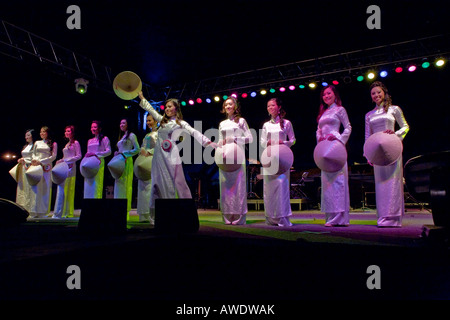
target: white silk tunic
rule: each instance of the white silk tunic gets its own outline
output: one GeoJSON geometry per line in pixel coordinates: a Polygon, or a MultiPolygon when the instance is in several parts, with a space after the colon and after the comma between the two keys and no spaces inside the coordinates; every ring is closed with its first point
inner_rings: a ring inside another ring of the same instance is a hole
{"type": "MultiPolygon", "coordinates": [[[[228,172],[224,171],[219,168],[220,204],[221,209],[225,223],[230,224],[245,224],[245,218],[248,210],[247,205],[247,183],[245,158],[239,170],[228,172]]],[[[235,144],[236,143],[241,146],[245,144],[253,142],[253,137],[246,121],[244,118],[240,117],[237,122],[233,119],[226,119],[219,124],[219,141],[226,139],[233,139],[235,144]]]]}
{"type": "Polygon", "coordinates": [[[39,183],[35,186],[31,186],[32,191],[35,196],[34,203],[31,204],[30,212],[32,217],[40,217],[44,216],[50,212],[51,189],[52,185],[51,175],[52,163],[56,159],[57,151],[57,144],[58,143],[54,142],[51,151],[50,148],[44,140],[40,140],[35,142],[34,152],[32,156],[32,160],[36,160],[40,161],[44,169],[43,176],[39,183]]]}
{"type": "MultiPolygon", "coordinates": [[[[264,203],[266,222],[271,225],[289,226],[292,225],[288,219],[292,214],[290,202],[290,168],[279,175],[264,175],[263,182],[264,192],[264,203]]],[[[263,125],[260,141],[261,148],[265,149],[271,139],[277,140],[282,140],[285,145],[289,147],[295,144],[296,140],[292,124],[289,120],[284,119],[283,129],[281,128],[279,116],[275,119],[272,119],[263,125]]]]}
{"type": "MultiPolygon", "coordinates": [[[[151,184],[151,179],[145,181],[138,178],[137,206],[137,212],[139,216],[139,221],[146,221],[150,219],[149,215],[150,213],[150,206],[151,184]]],[[[146,151],[152,154],[146,157],[146,161],[150,161],[152,163],[153,159],[154,149],[156,145],[157,139],[157,131],[154,131],[147,134],[144,138],[140,149],[146,151]]],[[[153,224],[154,224],[154,221],[149,221],[153,224]]]]}
{"type": "MultiPolygon", "coordinates": [[[[321,171],[321,211],[325,213],[326,225],[349,225],[349,212],[350,206],[348,176],[348,167],[346,162],[344,167],[340,170],[336,172],[329,172],[321,171]]],[[[316,138],[318,143],[320,138],[326,138],[329,134],[333,135],[342,143],[346,145],[351,133],[352,129],[347,113],[344,107],[336,105],[334,102],[322,115],[318,123],[318,128],[316,132],[316,138]],[[344,131],[340,132],[341,124],[344,131]]]]}
{"type": "Polygon", "coordinates": [[[71,145],[71,142],[67,143],[63,150],[63,160],[67,163],[69,167],[69,171],[68,176],[65,181],[57,186],[57,191],[55,203],[54,214],[53,218],[68,217],[73,217],[74,209],[75,184],[76,180],[76,162],[80,160],[82,156],[81,152],[81,148],[79,142],[75,140],[71,145]]]}
{"type": "Polygon", "coordinates": [[[122,175],[119,179],[115,179],[114,186],[114,199],[127,199],[127,212],[131,211],[132,194],[133,172],[133,156],[139,152],[139,146],[136,135],[133,133],[129,133],[128,138],[125,139],[126,134],[119,140],[117,144],[118,152],[123,154],[126,158],[125,167],[124,171],[122,175]]]}
{"type": "MultiPolygon", "coordinates": [[[[154,221],[155,217],[155,199],[160,198],[172,199],[179,198],[192,198],[191,192],[186,182],[183,170],[181,158],[179,154],[179,149],[176,143],[181,133],[186,132],[193,136],[195,140],[205,147],[211,142],[208,138],[201,133],[190,126],[186,121],[180,120],[177,121],[175,117],[170,119],[167,123],[161,125],[157,132],[157,139],[153,157],[150,202],[150,221],[154,221]]],[[[141,99],[140,106],[151,114],[155,121],[161,123],[163,116],[154,109],[146,99],[141,99]]]]}
{"type": "Polygon", "coordinates": [[[32,155],[34,150],[33,148],[34,144],[32,143],[26,146],[21,152],[22,157],[24,161],[24,164],[19,164],[20,168],[20,172],[18,177],[16,197],[16,203],[23,207],[29,212],[31,208],[31,203],[34,203],[35,194],[31,191],[31,185],[29,184],[25,174],[27,168],[31,165],[32,155]]]}
{"type": "MultiPolygon", "coordinates": [[[[398,160],[392,164],[387,166],[383,166],[373,165],[374,169],[377,214],[378,222],[378,226],[395,227],[400,227],[402,224],[402,218],[404,214],[404,192],[402,155],[398,160]]],[[[401,108],[397,106],[391,105],[385,113],[383,106],[378,106],[366,114],[365,119],[365,138],[366,140],[374,133],[392,130],[402,141],[409,130],[409,126],[405,119],[401,108]],[[399,130],[395,131],[396,122],[399,126],[399,130]]]]}
{"type": "Polygon", "coordinates": [[[110,140],[105,135],[101,141],[101,142],[98,141],[98,137],[93,138],[88,140],[87,149],[87,153],[94,153],[100,161],[100,167],[95,177],[91,178],[84,178],[84,198],[90,198],[101,199],[103,195],[103,189],[104,173],[105,163],[104,158],[111,154],[110,140]]]}

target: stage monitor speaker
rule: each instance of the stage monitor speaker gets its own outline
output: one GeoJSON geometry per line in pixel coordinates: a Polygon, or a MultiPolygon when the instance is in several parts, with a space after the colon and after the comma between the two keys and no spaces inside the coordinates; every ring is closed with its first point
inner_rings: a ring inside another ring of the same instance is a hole
{"type": "Polygon", "coordinates": [[[78,224],[78,232],[95,235],[97,234],[101,235],[108,234],[121,234],[126,232],[127,228],[127,199],[83,199],[82,207],[78,224]]]}
{"type": "Polygon", "coordinates": [[[26,222],[27,218],[30,215],[26,209],[14,202],[9,200],[0,198],[0,227],[4,227],[15,226],[19,225],[21,223],[26,222]]]}
{"type": "Polygon", "coordinates": [[[444,167],[438,167],[432,170],[430,177],[430,189],[431,207],[433,219],[435,226],[444,227],[450,227],[450,169],[449,165],[444,167]]]}
{"type": "Polygon", "coordinates": [[[160,234],[165,233],[165,234],[195,233],[199,230],[199,222],[197,208],[194,199],[155,199],[155,231],[160,234]]]}

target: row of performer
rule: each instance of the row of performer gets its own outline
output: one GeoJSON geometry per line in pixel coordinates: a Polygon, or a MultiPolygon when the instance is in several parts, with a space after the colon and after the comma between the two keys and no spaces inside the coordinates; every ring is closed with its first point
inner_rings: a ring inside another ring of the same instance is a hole
{"type": "MultiPolygon", "coordinates": [[[[135,134],[129,131],[127,121],[121,119],[120,126],[121,133],[114,156],[107,166],[115,180],[114,198],[128,198],[128,213],[131,207],[133,172],[138,179],[137,206],[139,221],[153,223],[155,218],[155,199],[193,198],[186,182],[181,161],[172,158],[180,157],[177,142],[172,136],[176,130],[183,129],[204,147],[211,146],[217,150],[231,144],[242,145],[253,143],[253,137],[246,121],[242,116],[239,102],[233,97],[226,98],[222,106],[222,112],[227,118],[219,123],[219,140],[214,142],[183,120],[180,102],[176,99],[170,99],[165,102],[163,115],[156,111],[139,91],[140,106],[148,112],[147,125],[150,131],[144,138],[140,147],[135,134]],[[134,163],[132,157],[139,154],[134,163]]],[[[10,172],[17,181],[16,202],[29,211],[32,217],[44,216],[50,212],[50,200],[52,181],[58,186],[53,217],[57,218],[73,216],[76,172],[76,162],[81,160],[80,169],[84,179],[84,198],[101,198],[103,193],[103,183],[105,167],[105,157],[111,155],[110,139],[102,133],[101,122],[93,121],[91,125],[92,138],[88,140],[86,153],[83,160],[79,142],[74,138],[74,126],[65,127],[65,136],[68,141],[63,150],[63,157],[53,165],[57,154],[57,145],[49,135],[47,126],[40,129],[40,140],[36,139],[34,130],[27,131],[25,136],[26,142],[17,165],[10,172]]],[[[352,131],[348,116],[336,87],[329,85],[321,90],[316,132],[317,146],[328,144],[323,148],[321,159],[315,152],[314,157],[321,171],[321,211],[325,213],[326,226],[346,226],[350,224],[349,217],[350,204],[346,155],[336,154],[335,149],[346,154],[345,147],[352,131]]],[[[381,160],[372,162],[374,151],[364,148],[365,155],[374,170],[378,227],[401,227],[404,211],[402,148],[401,142],[409,130],[401,108],[392,104],[392,100],[385,85],[378,81],[371,85],[370,94],[375,107],[365,115],[365,141],[377,134],[395,138],[400,142],[400,150],[395,158],[385,163],[381,160]]],[[[224,224],[241,225],[246,223],[247,205],[247,188],[245,159],[230,171],[219,165],[220,206],[224,224]]],[[[290,166],[285,171],[264,175],[263,189],[266,223],[275,226],[292,226],[290,199],[290,166]]],[[[259,142],[263,150],[275,146],[291,147],[296,141],[294,130],[279,99],[273,98],[266,103],[270,120],[264,123],[259,142]]],[[[386,158],[393,155],[392,146],[382,145],[379,149],[385,151],[386,158]]],[[[380,158],[380,152],[375,156],[380,158]]]]}

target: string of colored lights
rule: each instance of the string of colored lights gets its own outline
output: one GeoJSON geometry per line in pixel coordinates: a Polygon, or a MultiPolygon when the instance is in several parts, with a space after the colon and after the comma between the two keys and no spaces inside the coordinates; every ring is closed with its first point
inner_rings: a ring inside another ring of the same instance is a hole
{"type": "MultiPolygon", "coordinates": [[[[357,82],[361,82],[365,80],[372,81],[378,77],[385,78],[389,76],[391,72],[399,74],[405,71],[410,72],[415,72],[420,67],[423,69],[428,69],[433,66],[438,69],[445,66],[447,59],[440,57],[432,61],[426,58],[419,63],[409,63],[405,65],[397,64],[392,68],[380,68],[377,70],[369,70],[364,74],[356,74],[353,76],[347,75],[334,78],[330,83],[324,80],[322,81],[318,81],[314,79],[308,82],[305,82],[283,86],[264,88],[258,90],[242,91],[235,91],[228,94],[218,94],[201,97],[187,99],[183,99],[180,104],[184,106],[188,105],[192,106],[201,104],[205,102],[208,104],[215,102],[220,102],[225,100],[230,96],[237,98],[253,98],[259,95],[265,95],[270,92],[271,93],[291,91],[308,88],[313,89],[317,88],[320,85],[324,87],[329,84],[338,85],[342,83],[347,84],[351,83],[355,77],[357,82]]],[[[163,105],[160,109],[164,109],[163,105]]]]}

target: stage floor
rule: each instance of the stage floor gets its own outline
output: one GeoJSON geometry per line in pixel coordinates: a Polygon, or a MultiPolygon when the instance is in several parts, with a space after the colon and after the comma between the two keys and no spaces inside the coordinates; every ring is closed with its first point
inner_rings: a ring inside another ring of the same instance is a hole
{"type": "Polygon", "coordinates": [[[223,224],[220,211],[198,209],[200,225],[199,231],[192,234],[158,235],[148,223],[139,223],[135,210],[131,211],[126,233],[118,235],[88,235],[77,232],[79,210],[73,218],[55,219],[49,218],[31,219],[17,227],[1,228],[0,275],[1,299],[73,300],[122,299],[187,301],[192,300],[258,300],[283,301],[311,299],[450,299],[450,262],[448,238],[433,227],[432,214],[425,210],[407,209],[401,228],[377,228],[375,210],[353,210],[350,214],[350,225],[346,227],[324,227],[324,213],[313,210],[292,212],[292,227],[266,226],[263,211],[249,211],[246,225],[236,226],[223,224]],[[71,265],[79,266],[82,272],[82,290],[68,290],[66,282],[69,275],[66,268],[71,265]],[[367,283],[369,276],[368,267],[376,265],[381,271],[382,289],[369,289],[367,283]]]}

